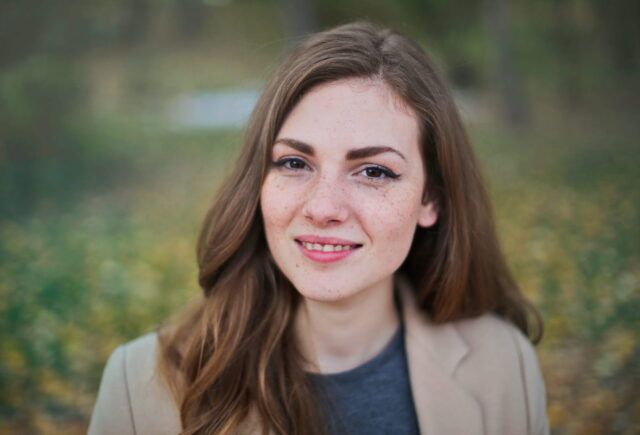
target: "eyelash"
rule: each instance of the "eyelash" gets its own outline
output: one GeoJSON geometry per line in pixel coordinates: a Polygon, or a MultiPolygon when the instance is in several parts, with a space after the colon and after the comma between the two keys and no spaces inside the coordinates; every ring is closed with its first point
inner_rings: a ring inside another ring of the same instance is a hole
{"type": "MultiPolygon", "coordinates": [[[[389,169],[383,166],[377,165],[369,165],[358,172],[368,171],[366,170],[372,169],[382,171],[380,172],[384,175],[380,177],[373,177],[365,176],[371,180],[377,182],[381,180],[388,179],[394,180],[399,178],[401,176],[395,173],[389,169]]],[[[306,162],[299,158],[291,157],[287,157],[271,163],[276,167],[283,168],[292,171],[296,171],[303,170],[303,168],[294,168],[286,166],[288,164],[293,163],[291,162],[301,163],[306,166],[308,166],[306,162]]]]}

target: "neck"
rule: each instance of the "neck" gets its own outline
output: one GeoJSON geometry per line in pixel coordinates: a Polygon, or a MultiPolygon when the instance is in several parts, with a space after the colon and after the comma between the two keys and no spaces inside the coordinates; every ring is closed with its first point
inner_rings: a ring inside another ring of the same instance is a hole
{"type": "Polygon", "coordinates": [[[316,301],[304,298],[296,313],[295,328],[303,354],[310,363],[307,371],[324,374],[342,372],[356,367],[371,359],[383,349],[399,326],[399,318],[393,301],[393,276],[344,300],[333,302],[316,301]]]}

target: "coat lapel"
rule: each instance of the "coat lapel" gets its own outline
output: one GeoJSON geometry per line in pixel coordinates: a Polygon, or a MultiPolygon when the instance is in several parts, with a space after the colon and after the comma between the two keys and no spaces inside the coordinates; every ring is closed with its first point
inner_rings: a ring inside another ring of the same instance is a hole
{"type": "Polygon", "coordinates": [[[421,435],[447,435],[451,434],[484,435],[482,416],[480,404],[471,395],[454,377],[455,369],[470,349],[452,324],[434,325],[418,307],[414,294],[409,283],[399,275],[396,281],[402,307],[405,329],[405,345],[410,381],[421,435]]]}

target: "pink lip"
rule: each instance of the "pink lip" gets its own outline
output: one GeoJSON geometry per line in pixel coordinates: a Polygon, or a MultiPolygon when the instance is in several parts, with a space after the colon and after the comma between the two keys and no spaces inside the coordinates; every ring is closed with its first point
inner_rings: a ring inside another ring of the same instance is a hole
{"type": "Polygon", "coordinates": [[[308,258],[314,261],[322,263],[328,263],[337,261],[343,259],[352,254],[355,250],[361,246],[361,245],[354,242],[343,239],[337,238],[313,236],[309,236],[305,235],[305,236],[296,237],[296,243],[303,254],[308,258]],[[306,249],[304,245],[301,242],[340,245],[351,245],[355,247],[345,251],[324,252],[306,249]]]}
{"type": "Polygon", "coordinates": [[[301,243],[297,243],[299,248],[305,256],[314,261],[322,263],[328,263],[336,261],[343,259],[353,253],[357,249],[355,248],[346,251],[332,252],[312,251],[307,249],[301,243]]]}

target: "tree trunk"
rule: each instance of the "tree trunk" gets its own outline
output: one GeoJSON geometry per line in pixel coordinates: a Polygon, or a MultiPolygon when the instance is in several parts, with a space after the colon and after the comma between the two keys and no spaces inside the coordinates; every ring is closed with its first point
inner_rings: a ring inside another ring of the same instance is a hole
{"type": "Polygon", "coordinates": [[[501,99],[503,117],[510,127],[517,128],[525,126],[529,120],[529,114],[528,105],[522,85],[522,81],[516,69],[513,51],[509,12],[507,0],[486,0],[486,16],[489,34],[496,56],[495,74],[498,82],[501,99]]]}

